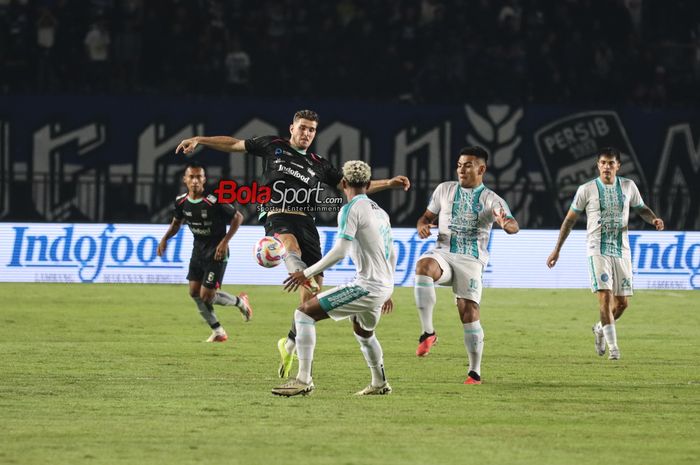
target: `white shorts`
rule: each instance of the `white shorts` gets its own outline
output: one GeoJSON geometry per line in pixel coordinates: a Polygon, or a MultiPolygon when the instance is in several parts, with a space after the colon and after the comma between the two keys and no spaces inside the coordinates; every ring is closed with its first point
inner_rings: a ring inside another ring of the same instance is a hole
{"type": "Polygon", "coordinates": [[[615,296],[629,296],[633,294],[632,267],[631,259],[606,256],[588,256],[589,268],[589,274],[591,282],[591,291],[595,293],[600,290],[611,290],[615,296]]]}
{"type": "Polygon", "coordinates": [[[419,260],[426,258],[430,258],[436,260],[442,270],[442,275],[434,284],[447,286],[451,286],[455,297],[471,300],[479,304],[482,293],[482,283],[483,265],[479,262],[463,255],[457,254],[441,249],[433,249],[420,256],[419,260]]]}
{"type": "Polygon", "coordinates": [[[353,317],[365,331],[374,331],[380,319],[382,305],[392,296],[393,288],[382,292],[372,292],[360,283],[352,282],[331,289],[317,295],[321,308],[335,321],[353,317]]]}

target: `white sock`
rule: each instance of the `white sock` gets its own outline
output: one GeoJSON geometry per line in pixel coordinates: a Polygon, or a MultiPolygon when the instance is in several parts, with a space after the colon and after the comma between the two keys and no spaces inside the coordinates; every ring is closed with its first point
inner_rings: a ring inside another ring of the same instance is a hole
{"type": "Polygon", "coordinates": [[[383,350],[378,340],[374,334],[369,338],[365,338],[355,334],[355,337],[360,345],[361,351],[370,369],[372,378],[371,385],[374,387],[382,386],[386,381],[383,362],[383,350]]]}
{"type": "Polygon", "coordinates": [[[599,320],[595,325],[594,327],[596,332],[599,333],[603,331],[603,327],[601,322],[599,320]]]}
{"type": "Polygon", "coordinates": [[[480,366],[482,357],[484,340],[484,333],[479,320],[472,322],[463,324],[464,330],[464,343],[469,359],[469,371],[473,371],[480,376],[480,366]]]}
{"type": "Polygon", "coordinates": [[[604,326],[603,326],[602,330],[607,344],[609,348],[614,349],[612,348],[617,348],[617,344],[616,331],[615,324],[609,324],[604,326]]]}
{"type": "Polygon", "coordinates": [[[285,266],[289,272],[293,272],[306,269],[307,265],[302,260],[299,254],[293,252],[289,252],[284,260],[285,266]]]}
{"type": "Polygon", "coordinates": [[[294,313],[297,330],[296,343],[297,352],[299,363],[299,367],[297,379],[304,383],[310,383],[312,379],[311,374],[316,339],[315,320],[309,316],[298,310],[294,313]]]}
{"type": "Polygon", "coordinates": [[[436,295],[434,285],[434,281],[432,277],[421,275],[416,275],[414,285],[414,294],[416,306],[418,309],[419,316],[423,332],[430,334],[434,333],[433,322],[433,309],[436,303],[436,295]]]}

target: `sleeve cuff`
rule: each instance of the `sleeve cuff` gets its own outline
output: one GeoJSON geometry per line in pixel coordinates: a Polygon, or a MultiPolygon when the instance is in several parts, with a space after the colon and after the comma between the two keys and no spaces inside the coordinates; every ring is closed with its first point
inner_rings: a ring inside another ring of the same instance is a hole
{"type": "Polygon", "coordinates": [[[570,209],[577,213],[581,213],[583,210],[578,209],[572,206],[571,205],[570,209]]]}
{"type": "Polygon", "coordinates": [[[641,208],[645,206],[644,202],[643,202],[638,205],[632,207],[633,209],[637,209],[641,208]]]}
{"type": "Polygon", "coordinates": [[[343,233],[338,234],[338,237],[345,239],[349,241],[355,240],[354,239],[354,237],[348,235],[343,233]]]}

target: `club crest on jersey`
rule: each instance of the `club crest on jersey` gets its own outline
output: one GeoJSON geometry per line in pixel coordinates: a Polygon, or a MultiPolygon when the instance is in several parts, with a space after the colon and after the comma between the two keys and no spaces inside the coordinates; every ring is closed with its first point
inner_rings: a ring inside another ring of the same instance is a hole
{"type": "Polygon", "coordinates": [[[479,213],[483,210],[483,206],[481,204],[477,204],[473,206],[472,209],[473,212],[478,214],[479,213]]]}

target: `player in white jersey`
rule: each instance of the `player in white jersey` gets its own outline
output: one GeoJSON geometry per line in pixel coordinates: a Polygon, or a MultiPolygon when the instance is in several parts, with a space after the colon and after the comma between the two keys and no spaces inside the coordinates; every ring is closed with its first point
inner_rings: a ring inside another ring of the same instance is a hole
{"type": "Polygon", "coordinates": [[[628,305],[628,298],[633,292],[631,256],[627,232],[630,206],[637,212],[639,216],[658,230],[664,230],[664,224],[643,201],[636,185],[633,181],[616,175],[621,165],[620,151],[611,147],[606,147],[597,152],[597,166],[600,177],[579,186],[571,206],[561,226],[559,237],[554,250],[547,259],[547,265],[551,268],[556,265],[562,247],[581,212],[585,211],[587,216],[587,245],[588,265],[592,292],[597,293],[600,307],[600,320],[593,327],[596,352],[602,357],[605,353],[607,344],[610,360],[620,359],[620,352],[617,342],[615,321],[619,319],[628,305]]]}
{"type": "Polygon", "coordinates": [[[301,271],[291,272],[285,283],[285,290],[294,291],[307,280],[337,263],[349,254],[358,269],[352,282],[321,293],[302,304],[293,314],[297,329],[296,344],[299,366],[297,377],[271,390],[273,394],[283,396],[307,395],[315,388],[311,375],[316,338],[315,322],[328,318],[352,320],[354,332],[372,375],[371,384],[355,394],[360,395],[382,395],[391,393],[391,388],[385,377],[383,363],[383,351],[374,333],[381,314],[390,312],[393,308],[392,298],[396,260],[389,217],[377,204],[366,195],[371,175],[370,167],[364,162],[355,160],[344,163],[342,186],[348,202],[338,214],[338,237],[332,249],[317,263],[301,271]]]}
{"type": "Polygon", "coordinates": [[[511,214],[506,202],[494,192],[483,185],[483,176],[487,168],[488,154],[483,148],[477,146],[461,148],[457,164],[458,181],[445,182],[438,185],[425,212],[417,222],[418,234],[423,240],[431,235],[430,228],[438,224],[438,235],[436,247],[420,257],[416,265],[414,294],[423,332],[415,355],[426,356],[437,339],[433,326],[433,309],[436,303],[435,284],[452,286],[457,306],[464,329],[464,343],[468,354],[469,366],[465,384],[481,384],[481,363],[484,333],[480,323],[480,303],[482,291],[482,272],[488,261],[488,244],[492,226],[495,221],[510,235],[519,232],[518,223],[511,214]]]}

